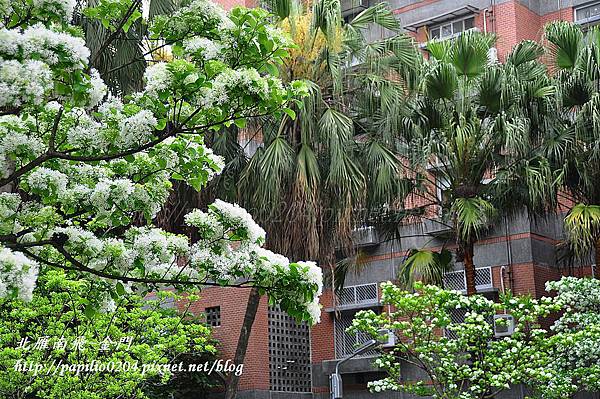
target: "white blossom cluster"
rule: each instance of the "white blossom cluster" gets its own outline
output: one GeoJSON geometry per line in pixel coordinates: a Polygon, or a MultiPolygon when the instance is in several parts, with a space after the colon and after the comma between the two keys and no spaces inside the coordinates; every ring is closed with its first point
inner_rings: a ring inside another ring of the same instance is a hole
{"type": "MultiPolygon", "coordinates": [[[[15,29],[0,28],[0,107],[12,106],[17,107],[27,104],[41,105],[54,88],[54,74],[51,68],[59,66],[61,71],[83,71],[87,64],[90,54],[83,39],[64,32],[56,31],[41,24],[36,24],[23,30],[15,29]]],[[[107,92],[106,87],[96,72],[92,71],[89,81],[89,100],[90,106],[95,106],[107,92]]],[[[53,5],[67,12],[72,13],[72,1],[64,1],[48,0],[40,2],[47,6],[53,5]]]]}
{"type": "MultiPolygon", "coordinates": [[[[123,150],[137,147],[148,142],[154,137],[157,120],[151,111],[143,109],[130,116],[123,112],[123,104],[110,98],[108,102],[99,104],[99,110],[100,118],[95,118],[83,109],[76,107],[65,115],[72,121],[67,138],[68,143],[83,153],[95,154],[106,152],[111,149],[123,150]]],[[[105,90],[100,90],[95,98],[104,98],[105,90]]],[[[96,89],[91,91],[96,94],[96,89]]]]}
{"type": "MultiPolygon", "coordinates": [[[[292,273],[291,262],[285,257],[261,247],[265,239],[265,231],[257,225],[247,211],[236,204],[231,204],[217,199],[210,207],[208,213],[197,210],[188,213],[185,218],[187,224],[196,227],[203,238],[212,242],[218,237],[229,232],[234,235],[243,237],[242,244],[234,250],[228,246],[224,247],[216,258],[209,248],[197,245],[193,247],[191,258],[191,264],[214,269],[222,280],[232,280],[245,274],[242,269],[247,268],[248,264],[253,265],[249,274],[259,274],[263,273],[268,276],[288,275],[292,273]]],[[[299,261],[292,264],[301,275],[304,282],[316,287],[314,299],[304,304],[313,322],[319,322],[321,311],[318,299],[322,292],[323,286],[323,277],[321,268],[314,262],[299,261]]]]}
{"type": "Polygon", "coordinates": [[[159,62],[147,67],[144,73],[144,77],[146,84],[145,89],[146,93],[152,95],[156,95],[160,92],[168,89],[172,83],[172,76],[170,72],[167,68],[168,64],[164,62],[159,62]]]}
{"type": "Polygon", "coordinates": [[[32,192],[51,197],[56,197],[64,192],[67,188],[68,178],[64,173],[56,170],[44,167],[40,167],[31,172],[27,178],[27,183],[31,189],[32,192]]]}
{"type": "Polygon", "coordinates": [[[14,160],[23,159],[32,159],[41,154],[45,150],[45,145],[39,137],[31,134],[27,134],[30,130],[29,124],[24,120],[13,115],[0,116],[0,177],[6,177],[14,160]]]}
{"type": "MultiPolygon", "coordinates": [[[[272,299],[286,305],[291,314],[317,322],[320,316],[319,297],[322,291],[322,270],[313,262],[292,262],[263,248],[266,232],[240,206],[217,200],[206,212],[194,210],[184,218],[187,224],[197,229],[201,239],[194,243],[187,237],[155,228],[153,222],[171,195],[173,180],[180,180],[197,190],[225,168],[224,159],[205,146],[201,133],[228,123],[232,109],[237,119],[252,115],[255,109],[274,112],[285,106],[285,102],[301,85],[284,89],[280,81],[249,68],[232,70],[223,54],[229,50],[221,39],[223,31],[232,34],[240,21],[209,0],[195,0],[169,16],[154,18],[150,34],[183,47],[186,56],[150,66],[145,73],[146,89],[120,98],[108,94],[108,89],[97,71],[88,67],[90,52],[76,30],[68,27],[76,0],[32,0],[17,2],[0,1],[0,10],[13,13],[18,22],[0,26],[0,107],[5,115],[0,115],[0,178],[10,178],[0,193],[0,261],[0,297],[28,298],[33,294],[39,263],[78,270],[82,276],[101,282],[111,294],[121,291],[120,280],[127,291],[147,292],[165,286],[185,287],[185,282],[231,285],[243,281],[265,288],[272,299]],[[245,98],[240,102],[229,104],[226,99],[245,98]],[[202,61],[215,60],[202,66],[202,61]],[[3,192],[7,186],[13,193],[3,192]]],[[[99,296],[105,310],[115,308],[111,298],[99,296]]],[[[258,24],[257,39],[264,42],[265,26],[258,24]]],[[[252,10],[236,10],[240,13],[255,15],[252,10]]],[[[275,62],[281,57],[270,54],[275,62]]]]}
{"type": "Polygon", "coordinates": [[[26,300],[31,300],[34,288],[36,283],[38,272],[38,264],[34,261],[29,259],[22,252],[14,252],[7,248],[0,248],[0,297],[14,297],[26,300]]]}
{"type": "Polygon", "coordinates": [[[0,46],[0,55],[5,56],[16,56],[15,47],[21,51],[23,59],[29,59],[33,58],[38,59],[51,66],[60,63],[69,70],[82,69],[87,65],[90,54],[90,50],[86,47],[84,39],[50,29],[41,24],[37,24],[24,30],[22,33],[17,33],[4,29],[1,37],[6,34],[10,36],[13,42],[9,44],[0,46]]]}
{"type": "Polygon", "coordinates": [[[75,8],[76,2],[75,0],[33,0],[34,7],[50,12],[62,17],[64,20],[69,21],[72,17],[75,8]]]}
{"type": "Polygon", "coordinates": [[[298,286],[305,285],[315,293],[313,299],[301,304],[313,322],[320,322],[320,312],[319,297],[322,292],[323,277],[321,269],[313,262],[301,262],[291,263],[287,258],[262,248],[259,243],[264,239],[264,233],[244,210],[233,204],[219,201],[210,208],[208,213],[195,210],[186,215],[185,219],[188,224],[197,227],[204,235],[202,240],[191,245],[187,237],[168,233],[156,228],[130,228],[123,239],[97,237],[94,233],[78,227],[61,227],[53,229],[48,235],[64,234],[66,238],[65,248],[81,263],[94,270],[125,273],[129,276],[147,278],[195,280],[203,278],[224,283],[232,283],[241,278],[256,278],[259,283],[268,284],[284,277],[290,278],[296,276],[298,286]],[[136,265],[144,266],[139,269],[136,265]]]}
{"type": "Polygon", "coordinates": [[[189,54],[195,55],[199,55],[203,60],[219,59],[220,52],[224,47],[220,44],[216,43],[212,40],[206,38],[200,37],[195,37],[186,40],[182,43],[185,49],[189,54]]]}
{"type": "Polygon", "coordinates": [[[543,383],[545,387],[552,385],[555,394],[541,398],[563,398],[574,392],[564,388],[571,383],[550,367],[549,362],[553,361],[553,355],[548,355],[555,349],[546,330],[539,328],[538,319],[547,315],[549,310],[554,310],[555,306],[545,299],[538,301],[527,296],[521,297],[508,296],[501,298],[501,303],[495,303],[479,295],[467,296],[460,293],[416,282],[413,291],[408,291],[390,282],[381,284],[383,303],[392,307],[388,313],[378,314],[372,311],[358,312],[350,328],[352,332],[362,332],[374,336],[382,328],[392,331],[400,341],[394,348],[384,351],[374,363],[388,374],[386,378],[368,384],[372,392],[398,390],[418,396],[438,398],[450,397],[465,399],[479,398],[491,391],[500,391],[516,384],[543,383]],[[515,331],[511,336],[496,338],[490,321],[494,314],[503,311],[513,315],[516,324],[515,331]],[[431,380],[405,381],[403,374],[406,362],[417,364],[426,371],[431,380]],[[461,321],[456,320],[457,310],[461,315],[461,321]]]}
{"type": "Polygon", "coordinates": [[[558,295],[558,301],[569,310],[576,310],[580,312],[589,312],[600,313],[600,282],[598,279],[586,278],[564,277],[557,281],[550,281],[546,282],[546,291],[556,291],[558,295]]]}
{"type": "Polygon", "coordinates": [[[579,390],[597,391],[600,387],[600,280],[593,278],[564,277],[560,280],[546,283],[546,291],[556,291],[557,295],[554,299],[563,309],[562,316],[551,326],[555,333],[551,338],[551,344],[552,355],[550,359],[549,367],[532,370],[537,379],[547,383],[543,391],[550,397],[569,397],[579,390]]]}
{"type": "Polygon", "coordinates": [[[52,73],[47,64],[37,60],[27,60],[23,62],[15,60],[4,60],[0,59],[0,107],[9,106],[19,106],[25,103],[31,102],[37,105],[42,103],[47,92],[53,88],[52,73]]]}
{"type": "Polygon", "coordinates": [[[150,110],[142,110],[131,116],[124,118],[119,122],[120,136],[117,141],[117,145],[121,148],[130,148],[148,142],[154,133],[154,129],[158,122],[150,110]]]}
{"type": "Polygon", "coordinates": [[[94,107],[98,105],[104,98],[108,92],[108,88],[100,76],[97,70],[92,69],[90,75],[90,80],[91,88],[89,92],[89,100],[88,107],[94,107]]]}
{"type": "MultiPolygon", "coordinates": [[[[268,79],[261,76],[255,69],[249,68],[243,68],[235,70],[228,69],[216,76],[210,88],[203,88],[200,93],[200,103],[207,108],[218,107],[222,106],[230,100],[231,94],[236,92],[249,93],[259,97],[266,97],[271,89],[268,79]]],[[[280,82],[276,89],[282,89],[280,82]]]]}
{"type": "Polygon", "coordinates": [[[243,208],[238,205],[225,202],[218,199],[211,205],[215,212],[221,216],[225,225],[230,228],[236,230],[243,230],[247,233],[247,238],[250,243],[257,244],[264,242],[266,235],[265,231],[255,222],[250,214],[243,208]]]}

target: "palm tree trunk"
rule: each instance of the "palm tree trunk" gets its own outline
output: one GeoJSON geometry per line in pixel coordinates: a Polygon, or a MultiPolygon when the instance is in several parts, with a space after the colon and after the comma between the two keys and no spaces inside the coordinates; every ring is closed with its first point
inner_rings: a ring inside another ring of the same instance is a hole
{"type": "Polygon", "coordinates": [[[468,296],[476,294],[475,277],[475,268],[473,260],[474,254],[474,247],[472,243],[470,243],[463,246],[462,250],[464,255],[464,264],[466,284],[466,291],[468,296]]]}
{"type": "MultiPolygon", "coordinates": [[[[257,288],[252,288],[250,292],[243,322],[233,362],[234,365],[238,365],[243,364],[250,337],[251,331],[257,312],[260,301],[260,295],[257,288]]],[[[237,392],[240,377],[231,372],[227,379],[225,395],[225,399],[235,399],[237,392]]]]}
{"type": "Polygon", "coordinates": [[[600,238],[598,238],[595,243],[594,253],[595,255],[595,266],[593,272],[593,276],[596,278],[600,278],[600,238]]]}

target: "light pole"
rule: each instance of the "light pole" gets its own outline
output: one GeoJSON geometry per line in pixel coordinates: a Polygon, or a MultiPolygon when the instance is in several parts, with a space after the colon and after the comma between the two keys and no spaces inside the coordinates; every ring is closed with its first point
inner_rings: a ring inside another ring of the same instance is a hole
{"type": "Polygon", "coordinates": [[[331,399],[343,399],[343,394],[342,379],[339,370],[340,366],[354,357],[387,342],[387,336],[390,332],[387,330],[378,330],[378,339],[372,339],[366,342],[358,348],[351,354],[337,362],[335,368],[335,372],[330,377],[330,389],[331,399]]]}

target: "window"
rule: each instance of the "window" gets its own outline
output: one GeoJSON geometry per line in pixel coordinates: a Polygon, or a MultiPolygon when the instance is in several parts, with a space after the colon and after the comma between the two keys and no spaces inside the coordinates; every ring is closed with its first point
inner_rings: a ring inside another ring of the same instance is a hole
{"type": "Polygon", "coordinates": [[[205,308],[206,323],[210,326],[213,327],[217,327],[221,325],[220,305],[215,307],[211,307],[205,308]]]}
{"type": "Polygon", "coordinates": [[[445,23],[431,27],[429,30],[430,39],[447,39],[455,36],[474,27],[474,17],[472,16],[466,18],[457,20],[449,21],[445,23]]]}
{"type": "Polygon", "coordinates": [[[575,22],[583,24],[589,23],[596,22],[600,20],[600,2],[597,2],[581,7],[575,9],[575,22]]]}
{"type": "Polygon", "coordinates": [[[450,198],[450,183],[445,175],[438,173],[436,176],[436,194],[439,204],[445,205],[449,202],[450,198]]]}

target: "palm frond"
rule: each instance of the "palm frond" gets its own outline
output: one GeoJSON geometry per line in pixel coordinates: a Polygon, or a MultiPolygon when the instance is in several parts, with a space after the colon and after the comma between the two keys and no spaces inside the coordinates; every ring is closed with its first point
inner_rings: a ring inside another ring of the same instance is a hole
{"type": "Polygon", "coordinates": [[[436,100],[441,99],[451,100],[454,96],[458,87],[458,79],[456,71],[453,65],[446,63],[439,63],[433,67],[433,68],[426,76],[424,81],[426,94],[432,99],[436,100]]]}
{"type": "Polygon", "coordinates": [[[342,21],[340,0],[317,0],[313,3],[312,12],[312,25],[315,30],[320,30],[325,36],[328,42],[334,42],[337,38],[342,21]]]}
{"type": "Polygon", "coordinates": [[[534,41],[530,40],[526,40],[520,42],[514,46],[512,50],[508,55],[506,61],[507,64],[511,64],[517,67],[529,62],[537,60],[543,55],[545,51],[543,47],[538,43],[534,41]]]}
{"type": "Polygon", "coordinates": [[[573,207],[564,219],[564,225],[570,246],[574,249],[576,255],[581,256],[585,256],[596,244],[600,237],[600,205],[588,205],[580,203],[573,207]]]}
{"type": "Polygon", "coordinates": [[[545,38],[551,43],[550,50],[552,64],[558,68],[571,70],[575,68],[580,52],[583,39],[583,34],[579,26],[565,21],[555,21],[545,26],[545,38]]]}
{"type": "Polygon", "coordinates": [[[452,270],[452,254],[448,249],[443,249],[438,252],[430,250],[420,249],[422,250],[411,249],[400,268],[399,274],[402,285],[408,289],[412,287],[416,281],[421,281],[426,284],[443,285],[443,277],[445,273],[452,270]]]}
{"type": "Polygon", "coordinates": [[[489,52],[495,41],[495,36],[490,34],[484,34],[472,31],[468,31],[463,33],[453,40],[449,60],[454,66],[458,75],[470,78],[482,75],[485,71],[489,63],[489,52]]]}
{"type": "Polygon", "coordinates": [[[393,13],[389,8],[389,5],[384,1],[364,10],[360,13],[349,23],[354,29],[363,30],[368,28],[372,23],[380,26],[393,32],[397,32],[400,31],[400,26],[399,22],[393,13]]]}
{"type": "Polygon", "coordinates": [[[451,207],[451,211],[456,222],[457,231],[459,238],[465,242],[474,242],[484,230],[488,229],[493,218],[497,211],[490,202],[480,197],[471,197],[469,198],[454,198],[451,207]]]}

